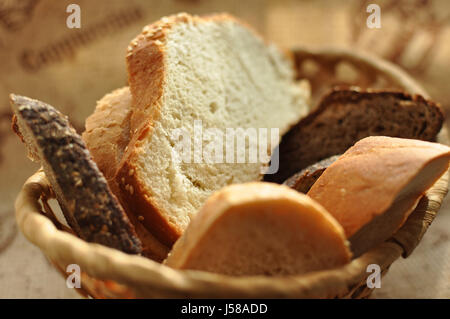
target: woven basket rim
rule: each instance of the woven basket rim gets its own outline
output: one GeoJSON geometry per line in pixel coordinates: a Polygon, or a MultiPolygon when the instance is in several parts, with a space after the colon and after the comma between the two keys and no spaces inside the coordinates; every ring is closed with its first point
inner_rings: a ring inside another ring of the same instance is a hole
{"type": "Polygon", "coordinates": [[[297,46],[291,50],[294,55],[310,56],[312,57],[319,56],[324,60],[331,60],[329,61],[347,59],[374,70],[390,78],[394,82],[398,84],[408,92],[411,94],[417,94],[421,95],[425,98],[429,98],[429,95],[424,88],[405,71],[401,67],[379,57],[369,53],[357,50],[349,50],[349,49],[337,46],[319,46],[311,48],[301,46],[297,46]]]}
{"type": "MultiPolygon", "coordinates": [[[[50,260],[57,260],[66,265],[75,263],[89,275],[102,280],[113,280],[121,284],[136,286],[146,286],[181,297],[222,297],[226,295],[242,297],[266,297],[270,298],[295,296],[322,297],[324,292],[331,296],[345,295],[367,277],[366,269],[369,264],[378,264],[382,268],[387,267],[406,251],[395,239],[390,239],[344,266],[336,269],[308,273],[303,275],[280,277],[251,276],[245,277],[233,277],[198,271],[185,271],[173,269],[141,256],[129,255],[117,250],[98,244],[88,243],[77,237],[64,231],[58,230],[50,219],[43,215],[39,200],[42,195],[50,196],[50,187],[43,171],[39,170],[26,181],[16,201],[16,219],[20,229],[29,241],[38,246],[50,260]]],[[[443,201],[448,185],[448,172],[427,192],[433,194],[433,201],[443,201]]],[[[408,222],[402,228],[405,232],[409,226],[408,222]]]]}
{"type": "MultiPolygon", "coordinates": [[[[39,170],[26,181],[15,202],[16,218],[19,228],[28,240],[40,248],[49,259],[65,266],[74,263],[90,276],[102,280],[111,280],[129,287],[136,292],[137,297],[153,295],[166,297],[213,298],[233,297],[238,298],[297,298],[352,297],[358,294],[358,290],[368,275],[366,271],[368,264],[378,264],[385,272],[400,255],[407,257],[418,243],[439,209],[440,205],[448,190],[448,172],[441,177],[427,193],[428,199],[421,211],[432,215],[416,214],[417,208],[411,215],[399,231],[390,239],[340,268],[309,273],[297,276],[277,277],[252,276],[248,277],[233,277],[198,271],[176,270],[141,256],[131,255],[98,244],[88,243],[77,237],[62,230],[58,230],[50,219],[44,215],[39,201],[42,195],[50,197],[52,193],[48,182],[43,171],[39,170]]],[[[410,93],[416,93],[428,97],[425,91],[405,72],[391,63],[370,55],[339,48],[322,48],[316,49],[298,48],[293,50],[294,54],[318,55],[326,59],[350,59],[388,75],[410,93]]],[[[447,141],[445,126],[441,132],[447,141]]]]}

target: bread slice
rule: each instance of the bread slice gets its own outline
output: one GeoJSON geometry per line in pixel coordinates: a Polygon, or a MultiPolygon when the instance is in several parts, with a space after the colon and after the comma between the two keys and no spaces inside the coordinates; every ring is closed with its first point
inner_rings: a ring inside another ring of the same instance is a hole
{"type": "Polygon", "coordinates": [[[448,168],[450,159],[450,148],[444,145],[416,140],[385,137],[378,136],[365,138],[358,142],[341,156],[338,160],[325,170],[307,194],[329,211],[344,228],[346,236],[350,240],[353,254],[358,256],[374,246],[386,240],[403,224],[422,196],[448,168]]]}
{"type": "MultiPolygon", "coordinates": [[[[119,194],[118,186],[114,177],[130,138],[130,130],[129,125],[132,107],[132,101],[131,94],[128,87],[124,87],[116,90],[106,95],[98,101],[94,113],[87,118],[85,123],[86,129],[83,133],[82,137],[86,145],[98,167],[105,177],[110,187],[114,194],[119,194]]],[[[142,243],[142,255],[156,261],[161,262],[166,258],[169,251],[169,248],[154,237],[142,224],[135,215],[129,213],[128,216],[131,222],[134,226],[137,234],[142,243]]],[[[129,211],[127,202],[121,201],[122,205],[127,213],[129,211]]]]}
{"type": "MultiPolygon", "coordinates": [[[[172,161],[172,155],[179,140],[172,135],[175,129],[184,129],[194,143],[194,120],[201,121],[203,129],[214,128],[225,134],[227,128],[277,128],[282,135],[307,112],[306,101],[310,93],[294,82],[295,73],[291,61],[273,46],[266,43],[252,30],[229,15],[217,15],[202,17],[179,14],[159,21],[146,27],[131,43],[127,58],[130,90],[133,98],[133,108],[130,121],[131,139],[116,175],[123,200],[131,204],[130,209],[157,238],[167,245],[172,245],[210,194],[228,184],[246,182],[261,179],[261,163],[205,163],[204,159],[197,163],[191,153],[191,163],[172,161]]],[[[204,140],[203,147],[213,142],[204,140]]],[[[276,146],[272,144],[268,146],[269,152],[276,146]]],[[[247,155],[249,147],[248,142],[245,149],[247,155]]]]}
{"type": "MultiPolygon", "coordinates": [[[[98,102],[94,112],[86,120],[86,129],[81,136],[98,167],[105,177],[110,187],[114,194],[119,194],[118,186],[114,177],[125,150],[130,140],[130,119],[132,106],[130,89],[127,87],[123,87],[112,92],[106,95],[98,102]]],[[[142,243],[142,255],[160,262],[164,260],[169,252],[169,248],[154,237],[142,224],[134,214],[128,214],[128,217],[136,229],[136,233],[142,243]]],[[[128,203],[121,201],[122,205],[128,213],[128,203]]]]}
{"type": "Polygon", "coordinates": [[[125,150],[130,140],[130,120],[132,108],[132,99],[129,87],[123,87],[105,95],[102,99],[98,101],[94,112],[85,120],[85,130],[81,135],[86,144],[93,158],[109,183],[113,182],[116,172],[125,150]]]}
{"type": "Polygon", "coordinates": [[[286,180],[283,184],[300,192],[306,194],[317,180],[327,168],[339,158],[339,155],[334,155],[307,167],[286,180]]]}
{"type": "Polygon", "coordinates": [[[69,123],[68,119],[51,106],[36,100],[12,94],[10,98],[15,117],[13,121],[13,128],[25,144],[33,160],[40,162],[50,183],[67,221],[76,234],[86,241],[98,243],[121,250],[128,253],[141,253],[141,244],[135,233],[134,229],[116,198],[111,192],[105,179],[90,156],[82,140],[69,123]]]}
{"type": "Polygon", "coordinates": [[[401,92],[377,91],[362,91],[355,88],[347,90],[334,90],[323,98],[316,109],[291,129],[281,140],[279,155],[280,168],[276,174],[266,176],[264,180],[280,183],[306,167],[332,155],[342,154],[357,141],[367,136],[387,136],[434,141],[442,126],[444,117],[438,105],[417,95],[412,96],[401,92]]]}
{"type": "Polygon", "coordinates": [[[342,227],[318,204],[305,195],[299,193],[285,186],[269,183],[256,182],[229,186],[212,195],[188,227],[186,231],[174,246],[165,264],[174,268],[200,270],[234,276],[253,275],[292,275],[342,266],[350,261],[351,256],[342,227]]]}

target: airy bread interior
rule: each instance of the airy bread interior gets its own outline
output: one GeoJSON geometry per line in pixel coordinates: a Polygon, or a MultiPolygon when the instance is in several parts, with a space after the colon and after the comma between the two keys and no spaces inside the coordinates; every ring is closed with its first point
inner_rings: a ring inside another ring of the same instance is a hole
{"type": "MultiPolygon", "coordinates": [[[[194,146],[194,121],[201,121],[203,133],[210,128],[220,131],[224,134],[221,148],[223,162],[230,154],[226,147],[225,135],[227,128],[238,129],[278,128],[281,135],[306,114],[309,91],[294,81],[295,74],[290,61],[275,47],[267,44],[249,28],[229,17],[219,16],[215,18],[191,20],[172,24],[164,36],[158,39],[158,45],[164,48],[164,76],[162,97],[153,108],[160,113],[152,115],[151,130],[134,145],[133,155],[126,159],[128,167],[132,164],[134,178],[139,181],[143,194],[167,221],[178,230],[178,236],[185,229],[192,217],[212,192],[230,184],[259,180],[261,176],[261,162],[249,163],[249,147],[248,138],[245,147],[247,163],[236,163],[236,146],[232,149],[234,156],[234,163],[205,163],[205,158],[199,163],[195,163],[194,146]],[[172,134],[177,128],[187,132],[191,141],[191,163],[173,161],[172,155],[179,140],[172,134]]],[[[217,140],[211,139],[202,141],[202,151],[214,149],[210,154],[218,155],[217,140]]],[[[275,145],[269,145],[265,150],[269,156],[275,145]]],[[[131,92],[136,92],[131,80],[131,92]]],[[[266,140],[270,142],[270,129],[266,140]]]]}

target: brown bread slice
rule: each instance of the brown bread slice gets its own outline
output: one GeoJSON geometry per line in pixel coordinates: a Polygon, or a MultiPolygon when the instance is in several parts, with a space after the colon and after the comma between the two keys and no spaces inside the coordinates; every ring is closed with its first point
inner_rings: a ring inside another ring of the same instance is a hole
{"type": "MultiPolygon", "coordinates": [[[[82,137],[86,145],[98,167],[105,177],[112,191],[119,199],[126,212],[129,213],[128,202],[121,200],[117,183],[114,177],[118,166],[121,160],[130,138],[130,130],[129,125],[132,107],[132,99],[129,87],[125,87],[116,90],[106,95],[98,101],[94,113],[87,118],[85,123],[86,129],[83,133],[82,137]]],[[[142,243],[142,255],[160,262],[164,260],[169,252],[169,248],[156,239],[142,224],[133,213],[127,215],[134,226],[137,234],[142,243]]]]}
{"type": "Polygon", "coordinates": [[[365,138],[358,142],[341,156],[338,160],[328,167],[310,189],[307,195],[322,205],[343,227],[347,237],[351,243],[352,251],[356,257],[392,236],[395,231],[403,224],[422,196],[448,168],[450,159],[450,148],[441,144],[409,139],[404,139],[378,136],[365,138]]]}
{"type": "Polygon", "coordinates": [[[427,141],[434,141],[442,126],[444,118],[440,106],[417,95],[412,96],[401,92],[375,91],[360,91],[356,89],[349,90],[334,90],[323,98],[316,110],[303,119],[290,130],[287,134],[283,136],[280,145],[279,171],[275,174],[265,176],[264,180],[280,183],[304,168],[325,158],[345,152],[351,146],[360,139],[370,136],[386,136],[417,139],[427,141]]]}
{"type": "Polygon", "coordinates": [[[351,254],[342,227],[317,203],[305,195],[284,186],[271,183],[254,182],[245,184],[238,184],[226,187],[212,195],[190,224],[185,232],[175,245],[165,263],[173,268],[200,270],[235,276],[254,275],[292,275],[338,267],[350,262],[351,254]]]}
{"type": "Polygon", "coordinates": [[[141,253],[141,242],[137,237],[134,229],[116,198],[111,192],[105,179],[92,159],[81,138],[71,126],[67,118],[51,106],[39,101],[16,95],[11,95],[10,100],[15,116],[13,128],[25,144],[32,159],[41,163],[55,193],[67,221],[76,234],[86,241],[98,243],[130,253],[141,253]]]}
{"type": "Polygon", "coordinates": [[[314,164],[309,166],[298,173],[295,174],[284,182],[283,184],[300,192],[306,194],[312,186],[322,174],[325,170],[327,168],[339,158],[339,155],[335,155],[320,161],[314,164]]]}

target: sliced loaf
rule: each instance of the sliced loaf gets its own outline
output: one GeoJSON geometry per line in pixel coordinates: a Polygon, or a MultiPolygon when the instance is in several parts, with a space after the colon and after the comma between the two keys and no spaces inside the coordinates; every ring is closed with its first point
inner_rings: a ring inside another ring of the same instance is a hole
{"type": "MultiPolygon", "coordinates": [[[[130,121],[131,139],[116,175],[123,201],[130,203],[130,209],[156,237],[169,246],[182,234],[194,215],[211,193],[229,184],[253,181],[261,178],[261,162],[240,164],[236,163],[194,163],[194,157],[191,163],[172,161],[172,155],[178,140],[171,135],[177,129],[185,130],[193,142],[194,120],[202,121],[203,129],[214,128],[225,134],[226,128],[277,128],[282,135],[307,112],[306,101],[310,92],[297,85],[291,61],[272,45],[268,44],[252,30],[229,15],[217,15],[202,17],[179,14],[159,21],[144,28],[142,33],[131,42],[127,58],[130,88],[133,108],[130,121]]],[[[269,153],[276,146],[271,144],[268,148],[269,153]]],[[[248,155],[248,142],[244,149],[248,155]]]]}
{"type": "Polygon", "coordinates": [[[175,244],[165,264],[174,268],[200,270],[235,276],[254,275],[292,275],[342,266],[350,261],[351,256],[342,227],[318,204],[305,195],[299,193],[285,186],[270,183],[257,182],[228,186],[212,195],[188,227],[184,234],[175,244]]]}

